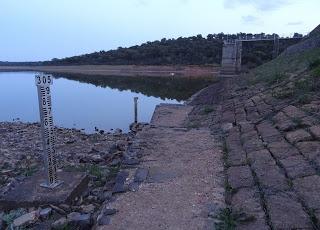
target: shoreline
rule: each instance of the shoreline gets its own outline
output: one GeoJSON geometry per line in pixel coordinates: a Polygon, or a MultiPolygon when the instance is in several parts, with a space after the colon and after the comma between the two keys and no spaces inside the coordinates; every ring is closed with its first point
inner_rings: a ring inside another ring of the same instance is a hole
{"type": "Polygon", "coordinates": [[[0,72],[9,72],[32,71],[37,71],[54,73],[63,74],[77,74],[107,76],[130,76],[132,77],[137,76],[160,77],[208,77],[217,76],[219,72],[220,68],[219,66],[146,66],[124,65],[80,65],[78,66],[72,65],[68,66],[0,66],[0,72]]]}

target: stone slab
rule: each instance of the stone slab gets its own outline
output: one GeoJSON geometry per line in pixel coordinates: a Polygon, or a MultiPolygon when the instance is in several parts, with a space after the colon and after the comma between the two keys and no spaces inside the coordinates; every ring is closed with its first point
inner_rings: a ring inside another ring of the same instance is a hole
{"type": "Polygon", "coordinates": [[[227,171],[228,177],[228,181],[230,185],[233,189],[238,189],[242,187],[252,187],[254,184],[253,178],[250,170],[249,166],[240,166],[236,167],[230,167],[227,171]]]}
{"type": "Polygon", "coordinates": [[[188,115],[192,110],[193,106],[180,105],[170,104],[161,104],[156,106],[154,113],[151,120],[151,124],[156,126],[167,127],[183,127],[188,115]]]}
{"type": "Polygon", "coordinates": [[[302,205],[290,196],[285,193],[279,193],[276,195],[268,196],[266,197],[267,203],[268,208],[271,221],[275,229],[312,229],[312,224],[306,212],[304,212],[302,205]]]}
{"type": "Polygon", "coordinates": [[[75,197],[80,196],[87,187],[89,180],[88,176],[86,174],[79,172],[58,172],[58,179],[63,181],[63,183],[57,187],[53,189],[44,188],[39,185],[45,181],[44,177],[45,173],[38,173],[26,179],[17,185],[0,199],[0,210],[9,210],[18,208],[35,207],[42,205],[52,204],[56,205],[64,203],[70,203],[75,197]]]}

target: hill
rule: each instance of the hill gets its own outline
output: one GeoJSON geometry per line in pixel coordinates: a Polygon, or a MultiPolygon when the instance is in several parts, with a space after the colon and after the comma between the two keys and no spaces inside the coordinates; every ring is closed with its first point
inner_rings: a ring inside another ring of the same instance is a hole
{"type": "MultiPolygon", "coordinates": [[[[262,38],[273,38],[274,34],[250,34],[242,33],[226,35],[222,33],[217,34],[210,34],[205,38],[200,35],[185,38],[181,37],[174,39],[163,39],[159,41],[148,42],[138,46],[134,46],[127,48],[119,48],[115,50],[103,51],[60,59],[54,59],[50,62],[44,63],[54,65],[81,65],[85,64],[126,65],[209,65],[221,63],[223,40],[249,37],[262,38]]],[[[273,41],[248,42],[244,47],[243,56],[243,64],[250,68],[252,68],[272,60],[273,41]]],[[[298,42],[302,35],[296,33],[297,40],[285,40],[280,43],[280,53],[288,47],[298,42]]]]}
{"type": "Polygon", "coordinates": [[[277,58],[255,69],[251,74],[247,76],[250,83],[253,84],[266,84],[274,88],[272,94],[277,98],[289,98],[296,99],[298,103],[307,103],[319,96],[318,92],[320,88],[320,25],[312,31],[309,36],[305,38],[299,43],[289,47],[277,58]]]}

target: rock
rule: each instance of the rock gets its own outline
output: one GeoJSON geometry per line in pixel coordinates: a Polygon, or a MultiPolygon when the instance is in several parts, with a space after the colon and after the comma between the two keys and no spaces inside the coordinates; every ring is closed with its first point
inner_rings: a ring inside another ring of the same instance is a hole
{"type": "Polygon", "coordinates": [[[71,210],[70,205],[65,204],[62,204],[58,206],[66,212],[69,212],[71,210]]]}
{"type": "Polygon", "coordinates": [[[135,173],[134,178],[134,182],[142,182],[146,180],[148,174],[148,170],[143,168],[138,168],[135,173]]]}
{"type": "Polygon", "coordinates": [[[115,144],[113,144],[110,148],[108,152],[111,154],[112,154],[118,151],[117,145],[115,144]]]}
{"type": "Polygon", "coordinates": [[[66,211],[56,206],[52,205],[49,206],[58,213],[62,215],[65,215],[66,213],[66,211]]]}
{"type": "Polygon", "coordinates": [[[40,217],[43,219],[47,219],[50,215],[52,212],[52,208],[44,208],[46,209],[41,209],[39,213],[40,217]]]}
{"type": "Polygon", "coordinates": [[[97,224],[101,226],[106,225],[108,225],[110,222],[110,217],[106,215],[100,214],[97,218],[97,224]]]}
{"type": "Polygon", "coordinates": [[[114,159],[110,164],[112,166],[116,166],[120,164],[121,162],[122,161],[118,158],[114,159]]]}
{"type": "Polygon", "coordinates": [[[117,184],[118,183],[125,183],[126,180],[129,175],[129,172],[125,171],[120,171],[117,175],[115,180],[117,184]]]}
{"type": "Polygon", "coordinates": [[[110,200],[112,197],[112,192],[108,191],[107,191],[103,193],[104,199],[105,200],[110,200]]]}
{"type": "Polygon", "coordinates": [[[121,162],[125,165],[131,165],[129,166],[133,165],[137,165],[141,162],[137,159],[135,158],[126,158],[121,162]]]}
{"type": "Polygon", "coordinates": [[[67,217],[61,217],[61,218],[57,220],[52,224],[52,228],[55,229],[62,229],[67,226],[68,222],[66,218],[67,217]]]}
{"type": "Polygon", "coordinates": [[[114,131],[114,135],[121,135],[122,134],[122,130],[118,128],[114,131]]]}
{"type": "Polygon", "coordinates": [[[226,132],[233,128],[233,124],[231,123],[225,123],[221,125],[222,130],[225,132],[226,132]]]}
{"type": "Polygon", "coordinates": [[[104,215],[113,215],[117,213],[117,209],[109,208],[104,208],[102,212],[104,215]]]}
{"type": "Polygon", "coordinates": [[[112,191],[114,193],[122,193],[127,192],[127,186],[123,185],[125,184],[116,183],[113,188],[112,191]]]}
{"type": "Polygon", "coordinates": [[[39,212],[37,211],[32,211],[34,212],[30,212],[21,216],[17,218],[13,221],[13,227],[19,227],[26,226],[35,222],[36,222],[39,216],[39,212]]]}
{"type": "Polygon", "coordinates": [[[88,204],[90,205],[82,205],[81,208],[84,213],[93,213],[95,209],[95,206],[92,204],[88,204]]]}
{"type": "Polygon", "coordinates": [[[64,143],[68,144],[72,144],[76,142],[76,140],[69,140],[64,143]]]}
{"type": "Polygon", "coordinates": [[[80,229],[89,229],[89,228],[91,224],[91,215],[89,214],[82,214],[77,212],[73,212],[67,215],[67,219],[70,224],[74,226],[80,227],[80,229]]]}
{"type": "Polygon", "coordinates": [[[140,183],[138,182],[133,182],[129,184],[129,189],[130,191],[135,192],[139,190],[139,187],[140,183]]]}
{"type": "Polygon", "coordinates": [[[100,154],[91,154],[81,157],[80,162],[81,163],[93,163],[91,162],[98,163],[103,162],[104,160],[100,154]]]}
{"type": "Polygon", "coordinates": [[[95,155],[91,155],[91,157],[90,157],[93,162],[98,163],[102,162],[105,160],[100,156],[102,155],[96,154],[95,155]]]}
{"type": "Polygon", "coordinates": [[[118,150],[122,151],[126,151],[125,150],[127,143],[125,140],[118,140],[117,142],[116,140],[116,145],[118,149],[118,150]]]}

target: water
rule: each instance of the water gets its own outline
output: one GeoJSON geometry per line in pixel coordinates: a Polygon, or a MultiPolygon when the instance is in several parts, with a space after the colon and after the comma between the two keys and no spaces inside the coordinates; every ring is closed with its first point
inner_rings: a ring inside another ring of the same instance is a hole
{"type": "MultiPolygon", "coordinates": [[[[181,88],[188,88],[189,85],[177,84],[176,88],[172,86],[172,82],[168,84],[160,79],[155,79],[151,81],[147,80],[148,78],[132,81],[132,78],[128,79],[119,77],[112,78],[88,76],[55,76],[51,91],[52,97],[54,124],[60,127],[83,129],[86,133],[91,133],[95,131],[95,127],[107,131],[118,128],[128,132],[129,125],[134,121],[133,112],[133,97],[139,97],[138,106],[138,120],[141,122],[149,122],[154,111],[156,105],[162,103],[181,103],[197,90],[190,91],[181,88]]],[[[27,72],[12,72],[8,73],[0,73],[0,121],[12,121],[18,119],[25,122],[35,122],[39,121],[39,113],[38,106],[37,91],[34,80],[35,73],[27,72]]]]}

